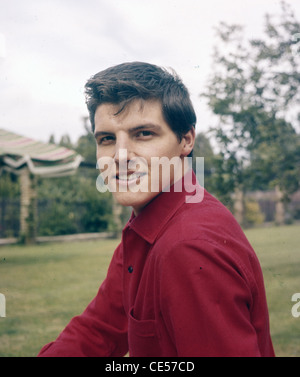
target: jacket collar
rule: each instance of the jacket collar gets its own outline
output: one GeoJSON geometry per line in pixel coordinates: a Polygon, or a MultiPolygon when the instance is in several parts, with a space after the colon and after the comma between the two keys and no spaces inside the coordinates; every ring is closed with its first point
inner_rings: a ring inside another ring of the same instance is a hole
{"type": "Polygon", "coordinates": [[[190,172],[190,179],[186,179],[189,173],[183,178],[170,187],[169,191],[165,191],[160,193],[143,209],[139,215],[135,217],[133,213],[125,229],[128,227],[135,231],[137,234],[151,244],[155,241],[159,233],[176,212],[184,203],[188,201],[187,199],[194,194],[196,190],[195,185],[199,186],[195,174],[190,172]]]}

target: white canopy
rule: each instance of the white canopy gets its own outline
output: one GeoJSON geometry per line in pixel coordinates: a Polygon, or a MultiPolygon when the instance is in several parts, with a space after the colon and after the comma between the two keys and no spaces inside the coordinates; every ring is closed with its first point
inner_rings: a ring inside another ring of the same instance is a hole
{"type": "Polygon", "coordinates": [[[14,133],[1,129],[0,130],[0,168],[8,170],[18,174],[26,165],[32,174],[47,177],[56,177],[69,175],[74,173],[83,160],[82,156],[73,150],[52,144],[40,142],[30,138],[18,135],[14,133]]]}

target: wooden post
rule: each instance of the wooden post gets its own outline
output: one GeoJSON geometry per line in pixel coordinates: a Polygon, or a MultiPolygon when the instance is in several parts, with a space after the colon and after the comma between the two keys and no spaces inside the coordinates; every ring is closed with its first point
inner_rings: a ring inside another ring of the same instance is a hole
{"type": "Polygon", "coordinates": [[[113,218],[115,229],[115,235],[118,239],[119,238],[122,232],[122,222],[121,217],[122,211],[122,207],[115,199],[113,195],[112,194],[113,200],[113,204],[112,208],[113,212],[113,218]]]}
{"type": "Polygon", "coordinates": [[[239,188],[237,188],[235,189],[234,198],[234,215],[239,224],[242,225],[244,224],[244,195],[243,191],[239,188]]]}
{"type": "Polygon", "coordinates": [[[27,167],[22,170],[20,176],[21,197],[20,204],[20,236],[24,238],[25,243],[34,243],[36,235],[36,214],[37,210],[36,205],[36,191],[34,185],[34,179],[31,175],[27,167]]]}
{"type": "Polygon", "coordinates": [[[283,200],[283,194],[280,189],[278,185],[275,188],[276,201],[275,208],[275,224],[278,225],[282,225],[284,224],[285,216],[285,208],[282,198],[283,200]]]}

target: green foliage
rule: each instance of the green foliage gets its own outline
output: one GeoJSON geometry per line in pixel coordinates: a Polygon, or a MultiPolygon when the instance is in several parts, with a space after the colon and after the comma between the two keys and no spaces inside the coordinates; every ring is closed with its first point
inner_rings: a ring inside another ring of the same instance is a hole
{"type": "Polygon", "coordinates": [[[59,144],[61,146],[71,149],[73,149],[73,147],[71,139],[69,135],[66,134],[62,136],[60,141],[59,144]]]}
{"type": "Polygon", "coordinates": [[[42,236],[49,236],[58,235],[73,234],[77,231],[75,222],[73,216],[72,208],[70,209],[66,202],[62,202],[58,200],[54,201],[50,201],[44,202],[44,209],[39,211],[38,220],[39,221],[38,228],[38,234],[42,236]]]}
{"type": "Polygon", "coordinates": [[[196,157],[204,157],[204,186],[210,193],[213,189],[212,182],[212,177],[214,170],[214,162],[215,156],[212,147],[208,138],[202,133],[197,134],[193,151],[193,169],[196,174],[200,172],[197,172],[196,157]]]}
{"type": "Polygon", "coordinates": [[[300,55],[295,48],[296,41],[294,35],[300,31],[300,24],[295,18],[290,8],[283,2],[281,15],[275,19],[266,15],[265,34],[261,40],[244,41],[242,26],[221,24],[217,31],[219,40],[218,46],[215,50],[213,72],[204,95],[208,100],[209,107],[219,117],[219,123],[210,130],[217,141],[219,149],[219,155],[216,161],[216,170],[214,175],[213,184],[219,197],[230,202],[230,195],[236,187],[245,191],[251,189],[270,189],[278,185],[284,194],[285,200],[289,200],[291,194],[299,188],[300,182],[300,149],[299,136],[296,132],[296,128],[299,122],[299,117],[292,117],[300,101],[299,81],[300,77],[300,55]]]}
{"type": "Polygon", "coordinates": [[[94,136],[89,130],[86,126],[85,129],[87,134],[83,135],[78,139],[77,144],[75,147],[76,150],[84,159],[85,164],[88,164],[89,166],[96,167],[96,142],[94,136]]]}
{"type": "Polygon", "coordinates": [[[99,193],[96,188],[96,180],[91,177],[83,176],[84,168],[81,168],[77,174],[73,176],[53,179],[49,180],[41,180],[38,190],[38,195],[40,203],[38,216],[39,220],[38,229],[40,235],[48,235],[67,234],[106,231],[112,222],[112,199],[110,193],[99,193]]]}
{"type": "Polygon", "coordinates": [[[299,189],[300,165],[300,135],[297,134],[291,124],[282,119],[272,119],[257,127],[258,140],[251,149],[251,164],[245,172],[247,179],[249,189],[260,189],[264,190],[278,186],[285,195],[287,201],[291,194],[299,189]]]}
{"type": "Polygon", "coordinates": [[[245,222],[248,227],[251,226],[262,225],[265,219],[263,214],[260,209],[259,204],[254,200],[247,200],[245,204],[245,222]]]}
{"type": "Polygon", "coordinates": [[[18,181],[18,177],[14,175],[7,172],[3,171],[0,176],[0,197],[3,198],[9,199],[10,198],[18,198],[20,194],[20,187],[18,181]]]}
{"type": "Polygon", "coordinates": [[[14,175],[7,172],[3,171],[0,177],[0,237],[15,237],[18,235],[19,225],[19,212],[20,190],[20,186],[18,181],[18,177],[14,175]]]}

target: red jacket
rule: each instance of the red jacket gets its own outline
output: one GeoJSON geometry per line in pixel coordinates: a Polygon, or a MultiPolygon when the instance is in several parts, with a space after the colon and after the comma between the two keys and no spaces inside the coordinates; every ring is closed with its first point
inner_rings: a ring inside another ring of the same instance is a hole
{"type": "Polygon", "coordinates": [[[240,227],[227,209],[206,191],[202,203],[186,203],[185,199],[189,192],[162,192],[136,217],[132,216],[123,231],[122,241],[114,253],[106,279],[102,284],[96,297],[82,314],[74,318],[60,335],[56,341],[43,347],[38,356],[124,356],[129,350],[130,356],[164,356],[168,357],[185,356],[274,356],[269,329],[269,320],[262,272],[256,256],[240,227]]]}

